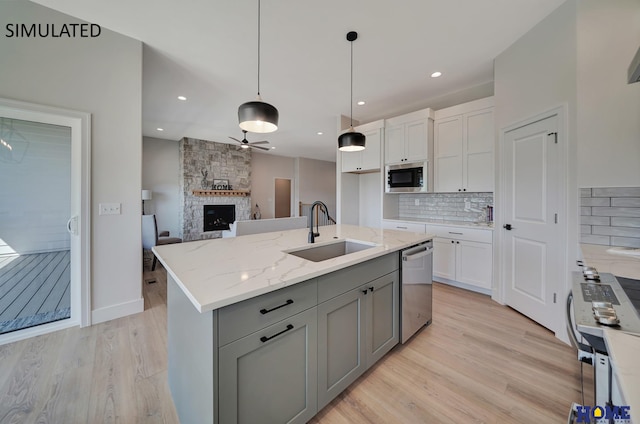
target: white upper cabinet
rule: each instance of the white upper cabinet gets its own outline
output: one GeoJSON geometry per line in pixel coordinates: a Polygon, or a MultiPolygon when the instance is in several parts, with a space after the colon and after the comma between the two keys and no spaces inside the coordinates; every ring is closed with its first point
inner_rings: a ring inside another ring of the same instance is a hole
{"type": "Polygon", "coordinates": [[[493,157],[495,138],[495,129],[493,107],[493,97],[475,101],[436,111],[435,116],[434,144],[435,164],[435,192],[456,192],[460,191],[481,192],[493,192],[494,184],[493,157]]]}
{"type": "Polygon", "coordinates": [[[430,108],[385,120],[385,164],[399,164],[404,163],[428,161],[431,155],[432,150],[433,112],[430,108]]]}
{"type": "Polygon", "coordinates": [[[364,134],[366,139],[365,144],[365,149],[357,152],[340,152],[341,156],[341,168],[342,172],[353,172],[357,173],[371,171],[379,171],[381,167],[381,151],[384,121],[380,120],[370,123],[355,127],[355,130],[364,134]]]}

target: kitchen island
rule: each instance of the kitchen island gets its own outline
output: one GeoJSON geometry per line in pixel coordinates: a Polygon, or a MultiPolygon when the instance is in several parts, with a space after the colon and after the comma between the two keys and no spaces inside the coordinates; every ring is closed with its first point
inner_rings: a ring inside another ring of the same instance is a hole
{"type": "Polygon", "coordinates": [[[344,225],[320,227],[320,234],[313,245],[307,243],[308,230],[304,229],[154,247],[154,252],[168,272],[167,285],[169,383],[176,408],[182,423],[291,422],[306,422],[395,345],[399,338],[399,251],[430,239],[430,235],[344,225]],[[356,245],[355,252],[315,262],[298,256],[313,258],[305,248],[327,246],[330,251],[343,241],[348,248],[356,245]]]}

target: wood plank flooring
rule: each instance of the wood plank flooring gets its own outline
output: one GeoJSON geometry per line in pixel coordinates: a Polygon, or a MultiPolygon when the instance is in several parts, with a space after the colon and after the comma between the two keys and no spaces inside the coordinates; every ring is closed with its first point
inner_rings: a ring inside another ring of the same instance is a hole
{"type": "Polygon", "coordinates": [[[0,264],[0,334],[64,318],[68,318],[70,314],[70,252],[66,250],[46,253],[2,257],[0,264]]]}
{"type": "MultiPolygon", "coordinates": [[[[413,338],[408,344],[397,347],[315,417],[311,423],[516,423],[565,422],[571,401],[580,401],[579,365],[571,348],[556,340],[551,333],[511,309],[498,305],[485,296],[436,283],[434,290],[434,323],[413,338]]],[[[144,283],[145,309],[142,313],[82,329],[73,328],[0,347],[0,423],[178,423],[167,382],[166,329],[166,273],[159,265],[155,272],[144,272],[144,281],[157,280],[154,284],[144,283]]],[[[592,387],[588,380],[585,392],[591,393],[592,387]]],[[[591,375],[591,368],[585,365],[585,374],[591,375]]]]}

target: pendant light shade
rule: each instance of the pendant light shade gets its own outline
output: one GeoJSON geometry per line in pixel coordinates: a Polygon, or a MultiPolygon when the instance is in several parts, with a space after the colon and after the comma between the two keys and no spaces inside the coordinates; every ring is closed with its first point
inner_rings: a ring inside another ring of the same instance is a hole
{"type": "Polygon", "coordinates": [[[260,100],[243,103],[238,109],[238,116],[240,128],[249,132],[260,133],[268,133],[276,131],[277,129],[279,114],[277,109],[273,106],[260,100]]]}
{"type": "Polygon", "coordinates": [[[351,92],[350,101],[350,129],[338,137],[338,147],[340,151],[347,152],[352,152],[364,150],[366,138],[364,134],[355,131],[353,127],[353,48],[353,41],[357,40],[358,34],[354,31],[347,32],[346,39],[351,43],[351,69],[350,73],[351,79],[350,83],[351,87],[350,94],[351,92]]]}
{"type": "Polygon", "coordinates": [[[360,151],[365,149],[365,143],[366,137],[361,133],[357,132],[351,127],[349,131],[344,133],[338,137],[338,141],[339,151],[350,152],[360,151]]]}
{"type": "Polygon", "coordinates": [[[250,101],[243,104],[238,108],[238,118],[240,128],[249,132],[260,133],[268,133],[276,131],[278,127],[279,114],[277,109],[270,104],[263,102],[260,96],[260,4],[260,0],[258,0],[258,37],[257,60],[257,99],[254,101],[250,101]]]}

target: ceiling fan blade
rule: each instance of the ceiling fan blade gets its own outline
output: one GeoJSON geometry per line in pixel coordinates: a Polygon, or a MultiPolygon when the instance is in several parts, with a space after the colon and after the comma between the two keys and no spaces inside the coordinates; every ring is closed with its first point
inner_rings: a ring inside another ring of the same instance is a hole
{"type": "Polygon", "coordinates": [[[229,136],[229,138],[236,141],[240,143],[242,143],[241,141],[236,138],[229,136]]]}
{"type": "Polygon", "coordinates": [[[269,141],[258,141],[256,142],[251,142],[248,144],[252,145],[267,144],[269,144],[269,141]]]}
{"type": "Polygon", "coordinates": [[[271,150],[271,149],[259,146],[251,145],[250,146],[251,148],[264,150],[267,151],[271,150]]]}

